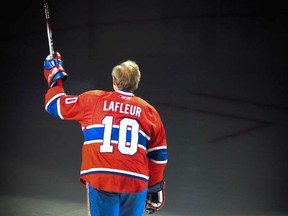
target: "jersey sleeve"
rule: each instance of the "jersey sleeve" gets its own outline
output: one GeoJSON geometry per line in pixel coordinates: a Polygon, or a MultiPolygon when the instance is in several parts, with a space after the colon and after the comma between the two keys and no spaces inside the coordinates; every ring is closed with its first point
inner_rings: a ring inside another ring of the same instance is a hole
{"type": "Polygon", "coordinates": [[[168,159],[167,152],[167,146],[166,135],[164,127],[160,117],[156,110],[153,114],[154,116],[154,122],[152,125],[151,123],[152,127],[151,139],[150,139],[147,151],[147,156],[149,160],[148,162],[149,168],[149,186],[152,186],[158,183],[163,180],[164,176],[164,171],[167,164],[168,159]]]}
{"type": "Polygon", "coordinates": [[[77,96],[70,95],[66,95],[66,94],[63,88],[59,86],[56,86],[47,90],[45,97],[45,110],[51,115],[57,118],[59,118],[63,120],[71,120],[82,121],[84,117],[85,107],[85,97],[81,95],[77,96]]]}

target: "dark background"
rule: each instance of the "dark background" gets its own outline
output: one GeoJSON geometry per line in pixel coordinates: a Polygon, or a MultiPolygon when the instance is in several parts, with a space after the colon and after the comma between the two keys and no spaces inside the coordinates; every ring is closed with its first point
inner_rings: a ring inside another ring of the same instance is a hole
{"type": "MultiPolygon", "coordinates": [[[[167,201],[159,215],[288,215],[287,195],[288,93],[287,53],[288,49],[288,8],[286,1],[240,0],[236,1],[220,0],[137,1],[49,0],[49,5],[55,50],[60,51],[69,76],[64,86],[67,94],[77,94],[90,89],[112,90],[111,71],[113,66],[126,59],[136,60],[143,75],[139,88],[135,93],[155,106],[162,117],[167,133],[169,159],[165,176],[167,183],[167,201]]],[[[1,63],[2,116],[1,149],[1,196],[0,215],[71,215],[85,215],[86,190],[78,180],[81,157],[82,133],[77,122],[66,122],[53,118],[46,113],[44,107],[44,97],[47,87],[43,74],[43,60],[49,53],[43,2],[29,0],[16,2],[1,2],[1,33],[0,37],[1,63]]]]}

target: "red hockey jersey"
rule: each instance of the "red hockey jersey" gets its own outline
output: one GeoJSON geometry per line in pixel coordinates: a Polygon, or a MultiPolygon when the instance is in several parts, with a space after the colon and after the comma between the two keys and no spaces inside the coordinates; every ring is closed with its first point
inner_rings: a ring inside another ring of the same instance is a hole
{"type": "Polygon", "coordinates": [[[133,193],[143,191],[148,185],[153,185],[163,180],[164,170],[167,163],[167,147],[165,131],[160,117],[157,111],[147,102],[130,92],[122,91],[111,91],[111,92],[96,90],[88,91],[76,96],[66,95],[64,89],[59,86],[48,89],[45,96],[45,110],[54,117],[66,120],[73,120],[77,121],[81,124],[84,140],[82,150],[82,161],[80,175],[81,182],[85,183],[87,182],[95,188],[101,190],[123,193],[133,193]]]}

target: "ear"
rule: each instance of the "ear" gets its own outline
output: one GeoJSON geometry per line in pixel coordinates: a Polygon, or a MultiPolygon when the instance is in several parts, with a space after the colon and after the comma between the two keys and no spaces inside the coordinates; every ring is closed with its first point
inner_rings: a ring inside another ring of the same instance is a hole
{"type": "Polygon", "coordinates": [[[116,79],[112,74],[112,79],[113,85],[116,85],[116,79]]]}
{"type": "Polygon", "coordinates": [[[113,78],[113,88],[116,92],[118,89],[118,87],[115,80],[113,78]]]}

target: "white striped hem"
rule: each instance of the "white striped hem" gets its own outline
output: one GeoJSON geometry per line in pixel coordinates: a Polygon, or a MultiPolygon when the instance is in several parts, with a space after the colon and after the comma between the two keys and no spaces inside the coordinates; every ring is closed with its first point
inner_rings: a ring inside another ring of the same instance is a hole
{"type": "Polygon", "coordinates": [[[92,168],[87,170],[83,170],[79,173],[82,175],[87,174],[91,172],[108,172],[118,174],[116,173],[120,174],[123,174],[137,177],[142,178],[148,180],[149,178],[148,176],[141,174],[133,172],[123,170],[107,168],[92,168]]]}

